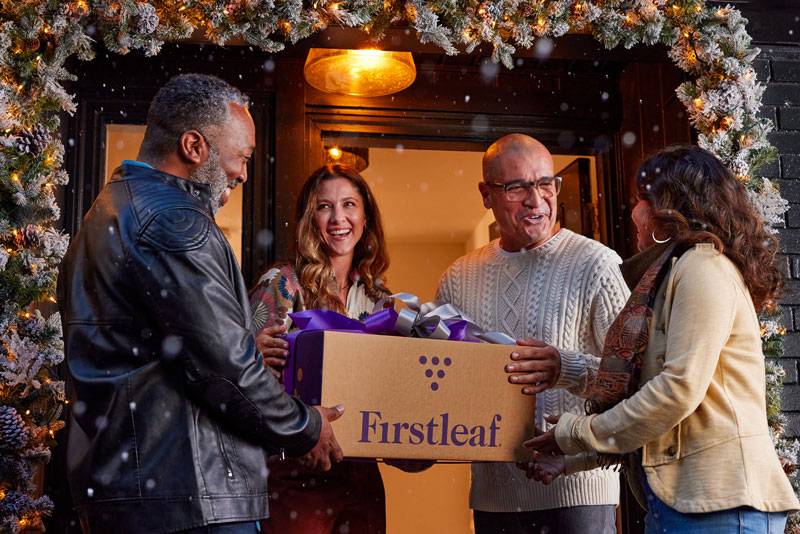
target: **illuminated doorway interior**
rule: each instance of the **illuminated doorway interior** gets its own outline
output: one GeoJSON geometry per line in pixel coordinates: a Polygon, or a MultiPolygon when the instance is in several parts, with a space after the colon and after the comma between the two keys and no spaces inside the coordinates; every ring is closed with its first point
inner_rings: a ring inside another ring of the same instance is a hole
{"type": "MultiPolygon", "coordinates": [[[[482,152],[426,150],[409,150],[398,144],[397,148],[369,148],[369,167],[362,173],[373,190],[383,218],[391,264],[386,278],[389,290],[415,293],[423,301],[432,300],[442,272],[457,258],[486,244],[496,236],[492,212],[483,207],[477,184],[481,177],[482,152]]],[[[388,534],[434,533],[465,534],[473,532],[468,500],[470,472],[469,464],[439,464],[422,473],[404,473],[396,468],[380,465],[386,489],[388,534]]],[[[564,177],[562,191],[558,198],[559,224],[589,237],[604,241],[606,230],[599,222],[605,219],[599,214],[597,177],[594,157],[555,155],[554,170],[564,177]]]]}

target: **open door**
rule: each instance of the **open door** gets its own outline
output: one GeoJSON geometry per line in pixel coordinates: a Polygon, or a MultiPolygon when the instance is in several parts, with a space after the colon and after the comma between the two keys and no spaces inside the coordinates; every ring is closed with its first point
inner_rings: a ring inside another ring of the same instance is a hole
{"type": "Polygon", "coordinates": [[[593,201],[591,182],[591,164],[588,158],[579,157],[555,174],[563,179],[561,191],[558,196],[558,216],[561,226],[592,239],[600,240],[600,236],[597,212],[597,206],[593,201]]]}

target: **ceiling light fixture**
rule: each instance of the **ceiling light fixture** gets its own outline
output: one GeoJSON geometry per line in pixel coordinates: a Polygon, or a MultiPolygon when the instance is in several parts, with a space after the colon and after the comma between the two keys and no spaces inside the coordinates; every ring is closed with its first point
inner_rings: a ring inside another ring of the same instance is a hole
{"type": "Polygon", "coordinates": [[[347,166],[354,169],[358,172],[361,172],[367,168],[369,164],[369,152],[367,147],[340,147],[335,145],[326,148],[326,164],[334,165],[338,164],[347,166]]]}
{"type": "Polygon", "coordinates": [[[358,50],[310,48],[304,70],[305,79],[310,85],[323,92],[362,97],[376,97],[396,93],[410,86],[416,78],[416,69],[410,52],[385,51],[372,49],[358,50]]]}

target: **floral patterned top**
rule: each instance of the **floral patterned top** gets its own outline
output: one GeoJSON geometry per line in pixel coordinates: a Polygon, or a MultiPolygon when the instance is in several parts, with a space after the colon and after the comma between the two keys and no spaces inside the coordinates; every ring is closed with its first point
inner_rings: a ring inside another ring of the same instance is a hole
{"type": "MultiPolygon", "coordinates": [[[[286,313],[302,311],[306,309],[297,275],[294,269],[289,265],[283,265],[271,269],[261,276],[255,289],[251,294],[250,301],[253,319],[252,328],[254,335],[266,327],[273,326],[278,318],[283,318],[286,313]]],[[[346,311],[350,318],[361,320],[372,312],[375,302],[367,294],[364,284],[356,278],[350,288],[347,296],[346,311]]],[[[283,320],[287,330],[291,330],[291,318],[287,317],[283,320]]]]}

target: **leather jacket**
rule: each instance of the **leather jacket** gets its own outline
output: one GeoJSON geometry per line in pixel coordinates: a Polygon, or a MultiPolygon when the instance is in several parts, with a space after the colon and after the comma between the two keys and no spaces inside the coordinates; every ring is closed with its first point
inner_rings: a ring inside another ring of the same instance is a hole
{"type": "Polygon", "coordinates": [[[251,317],[244,281],[232,251],[213,218],[207,186],[138,165],[123,165],[99,194],[69,248],[59,272],[58,291],[64,331],[68,392],[72,404],[67,453],[69,483],[85,532],[169,532],[208,524],[255,520],[268,516],[266,450],[297,456],[309,451],[319,439],[321,421],[318,412],[285,393],[273,375],[264,369],[250,329],[251,317]]]}

